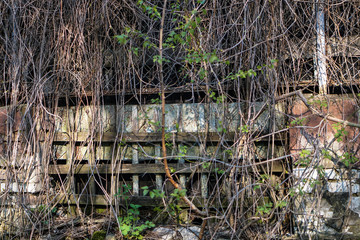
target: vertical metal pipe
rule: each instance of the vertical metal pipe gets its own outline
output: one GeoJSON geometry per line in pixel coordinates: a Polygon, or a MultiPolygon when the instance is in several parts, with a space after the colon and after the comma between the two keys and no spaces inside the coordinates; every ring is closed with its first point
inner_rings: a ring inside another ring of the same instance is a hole
{"type": "Polygon", "coordinates": [[[325,8],[324,0],[316,0],[315,6],[316,16],[316,48],[314,62],[315,60],[315,78],[317,79],[319,86],[319,93],[322,94],[327,94],[327,85],[326,62],[326,53],[325,30],[325,25],[324,6],[325,8]]]}

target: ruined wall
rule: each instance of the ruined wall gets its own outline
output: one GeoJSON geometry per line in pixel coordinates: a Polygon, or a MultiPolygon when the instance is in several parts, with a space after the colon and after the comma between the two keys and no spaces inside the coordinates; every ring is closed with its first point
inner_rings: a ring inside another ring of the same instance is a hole
{"type": "MultiPolygon", "coordinates": [[[[150,105],[126,105],[122,107],[114,105],[99,106],[59,107],[55,118],[47,124],[36,126],[39,131],[54,123],[55,134],[52,144],[52,162],[39,168],[40,159],[24,150],[13,164],[6,159],[13,159],[3,155],[2,162],[3,170],[1,188],[11,206],[3,209],[4,218],[10,218],[22,224],[18,229],[29,224],[24,209],[15,206],[33,206],[40,202],[34,198],[30,201],[17,198],[20,194],[50,194],[52,200],[64,194],[54,186],[47,192],[48,187],[46,181],[41,181],[40,176],[48,176],[52,178],[68,176],[62,179],[74,185],[69,202],[83,204],[90,201],[97,206],[120,202],[114,197],[120,185],[126,182],[133,187],[132,196],[138,196],[144,206],[154,204],[153,200],[142,198],[142,187],[152,184],[154,189],[164,190],[164,169],[156,160],[160,155],[160,104],[150,105]],[[14,209],[23,209],[18,213],[10,212],[14,209]],[[9,175],[6,169],[17,170],[9,175]],[[98,175],[107,181],[98,182],[98,175]],[[27,159],[28,165],[24,165],[22,159],[27,159]],[[84,176],[87,180],[87,184],[83,184],[84,176]],[[126,175],[130,178],[120,178],[126,175]]],[[[333,95],[322,97],[306,95],[306,104],[299,98],[289,105],[288,111],[290,119],[286,127],[284,104],[278,104],[270,111],[263,102],[253,103],[254,115],[261,112],[248,130],[263,135],[289,128],[289,152],[292,157],[292,166],[286,165],[286,149],[278,142],[274,147],[275,153],[270,155],[269,138],[256,141],[254,155],[240,152],[240,157],[245,158],[251,156],[257,161],[264,160],[264,168],[260,168],[262,173],[271,172],[277,182],[291,182],[290,187],[285,192],[293,202],[287,204],[293,211],[294,230],[301,236],[329,237],[343,234],[350,239],[359,236],[360,212],[360,173],[358,160],[359,128],[328,120],[327,116],[357,124],[359,118],[356,98],[333,95]],[[293,178],[292,182],[280,173],[289,173],[293,178]],[[276,121],[270,121],[272,113],[276,121]]],[[[206,104],[167,104],[165,123],[169,139],[173,146],[169,149],[171,165],[179,176],[180,183],[184,186],[195,171],[199,172],[199,183],[189,188],[189,194],[213,200],[211,181],[216,175],[213,169],[222,165],[215,165],[221,161],[229,165],[234,163],[225,153],[225,149],[209,142],[234,142],[238,140],[242,123],[238,112],[244,108],[242,104],[235,103],[227,104],[225,108],[222,104],[208,104],[210,113],[206,114],[206,104]],[[208,143],[204,152],[202,146],[207,123],[209,134],[208,143]],[[208,169],[202,167],[206,162],[215,166],[208,169]]],[[[3,154],[7,145],[6,136],[10,134],[5,124],[12,118],[13,134],[20,136],[16,144],[21,144],[21,139],[26,137],[27,116],[21,108],[16,111],[13,119],[4,107],[1,113],[4,124],[1,128],[3,154]]],[[[234,166],[241,168],[244,164],[237,160],[234,166]]],[[[237,150],[231,148],[233,155],[237,150]]],[[[47,144],[43,137],[42,144],[47,144]]]]}
{"type": "Polygon", "coordinates": [[[331,121],[325,117],[330,116],[357,124],[359,120],[357,99],[342,95],[330,95],[323,97],[306,95],[308,108],[299,97],[290,107],[290,111],[293,117],[292,126],[290,133],[290,149],[294,156],[294,181],[293,186],[297,196],[294,201],[294,218],[296,231],[303,236],[307,235],[323,238],[343,235],[351,240],[360,236],[360,173],[358,160],[359,156],[359,128],[348,126],[338,122],[331,121]],[[325,116],[321,117],[309,108],[314,109],[325,116]]]}
{"type": "MultiPolygon", "coordinates": [[[[130,174],[132,180],[126,179],[133,187],[135,196],[141,194],[140,187],[149,184],[138,180],[136,176],[141,173],[156,174],[156,187],[161,191],[164,179],[164,169],[155,160],[161,156],[160,150],[161,144],[161,107],[158,103],[149,105],[126,105],[122,107],[111,105],[97,107],[87,106],[65,108],[59,108],[58,115],[55,124],[56,131],[53,148],[54,156],[48,171],[51,175],[66,174],[70,166],[75,164],[74,174],[93,176],[94,168],[100,174],[130,174]]],[[[236,103],[225,104],[195,104],[166,104],[165,109],[166,113],[165,124],[166,136],[170,165],[180,173],[180,178],[184,186],[192,172],[196,171],[203,172],[201,179],[202,189],[201,196],[205,198],[208,194],[208,174],[211,168],[228,168],[221,163],[230,163],[236,154],[243,158],[243,152],[236,153],[237,149],[228,144],[236,142],[242,125],[239,112],[245,105],[236,103]]],[[[269,119],[269,110],[264,108],[266,103],[258,102],[253,104],[256,112],[261,109],[265,109],[246,131],[268,134],[273,125],[269,119]]],[[[253,161],[257,161],[269,158],[268,138],[258,140],[254,145],[253,161]]],[[[113,177],[102,175],[110,183],[106,186],[101,186],[114,196],[121,183],[113,182],[113,177]]],[[[278,103],[276,115],[278,119],[273,127],[276,131],[284,125],[283,106],[278,103]]],[[[279,157],[284,155],[284,148],[280,144],[274,146],[275,152],[273,156],[279,157]]],[[[268,167],[278,171],[282,171],[281,160],[268,167]]],[[[75,193],[86,193],[81,186],[75,193]]],[[[94,185],[92,192],[99,192],[94,185]]]]}
{"type": "MultiPolygon", "coordinates": [[[[161,109],[160,104],[146,104],[142,105],[97,105],[58,107],[53,117],[49,116],[40,124],[35,125],[40,146],[46,146],[52,149],[48,162],[45,157],[33,159],[31,153],[40,153],[44,148],[20,151],[18,161],[11,162],[12,157],[7,155],[6,147],[11,143],[6,137],[12,134],[19,136],[18,144],[22,143],[26,137],[26,129],[31,126],[26,121],[25,114],[20,111],[15,111],[17,117],[11,124],[15,126],[10,129],[3,127],[1,134],[4,142],[3,161],[2,190],[9,205],[2,205],[3,218],[11,219],[4,223],[2,231],[20,231],[23,227],[30,228],[34,223],[27,215],[27,211],[31,212],[30,216],[48,214],[36,212],[39,206],[51,209],[63,206],[68,209],[75,209],[72,214],[78,215],[80,211],[91,208],[94,214],[97,207],[105,207],[112,205],[117,208],[126,204],[117,196],[125,183],[132,188],[128,194],[130,202],[148,206],[161,206],[164,201],[144,196],[142,187],[148,187],[165,193],[169,196],[173,190],[165,177],[164,167],[159,160],[161,156],[161,138],[160,129],[161,109]],[[23,196],[34,196],[40,197],[27,200],[23,196]],[[37,175],[22,175],[34,172],[38,170],[37,175]],[[11,225],[14,220],[23,225],[11,225]],[[37,176],[37,181],[33,181],[31,176],[37,176]],[[21,165],[23,158],[27,164],[21,165]],[[15,214],[15,208],[21,212],[15,214]]],[[[281,130],[285,123],[283,103],[279,103],[271,109],[266,102],[252,102],[250,111],[254,117],[250,125],[245,125],[239,113],[244,111],[245,105],[241,103],[218,103],[166,104],[165,128],[167,133],[168,161],[173,174],[177,174],[179,183],[187,190],[187,194],[197,206],[214,206],[220,209],[224,208],[235,209],[237,191],[242,192],[249,191],[246,196],[247,201],[269,201],[269,196],[263,196],[266,190],[254,189],[252,185],[257,184],[258,176],[268,173],[273,182],[284,182],[284,173],[288,167],[282,142],[277,139],[275,144],[269,143],[269,133],[281,130]],[[235,147],[240,135],[252,134],[258,137],[257,141],[251,142],[246,150],[244,141],[239,147],[235,147]],[[249,178],[244,178],[247,171],[249,178]],[[271,159],[270,163],[265,161],[271,159]]],[[[12,118],[5,108],[2,117],[7,126],[12,118]]],[[[57,218],[50,214],[47,221],[52,221],[57,218]]],[[[33,119],[37,112],[30,111],[33,119]]],[[[284,197],[283,193],[277,196],[280,200],[284,197]]],[[[257,208],[253,213],[258,217],[257,208]]],[[[266,188],[273,187],[265,183],[266,188]]],[[[181,204],[186,209],[188,205],[181,204]]]]}

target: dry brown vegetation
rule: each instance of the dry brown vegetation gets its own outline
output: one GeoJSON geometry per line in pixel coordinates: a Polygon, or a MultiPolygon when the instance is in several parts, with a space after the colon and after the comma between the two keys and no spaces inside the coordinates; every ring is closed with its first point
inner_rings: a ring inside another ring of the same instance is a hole
{"type": "MultiPolygon", "coordinates": [[[[102,104],[113,104],[119,109],[126,104],[145,104],[158,97],[163,82],[164,103],[208,103],[218,101],[222,103],[239,103],[238,112],[242,121],[232,140],[227,141],[223,132],[215,146],[227,151],[221,153],[228,159],[223,173],[216,176],[201,216],[198,211],[193,215],[207,221],[203,226],[211,237],[216,237],[217,232],[231,229],[231,238],[257,238],[282,236],[293,231],[291,204],[294,196],[290,193],[292,182],[291,173],[292,165],[286,133],[289,126],[283,125],[281,130],[276,125],[279,110],[275,105],[281,101],[285,109],[292,105],[292,91],[303,90],[313,94],[317,91],[313,60],[316,34],[314,3],[310,1],[266,0],[244,1],[183,1],[169,0],[165,9],[163,1],[144,1],[143,5],[136,1],[122,0],[92,1],[1,0],[0,5],[0,100],[4,122],[0,126],[2,180],[5,184],[1,194],[3,212],[11,206],[25,214],[1,213],[2,221],[14,236],[23,237],[49,234],[58,239],[68,236],[83,237],[91,235],[95,227],[118,231],[116,216],[123,214],[118,206],[110,209],[105,222],[93,224],[96,219],[95,212],[88,213],[77,203],[76,218],[67,217],[44,210],[42,206],[70,211],[67,204],[59,205],[55,197],[61,195],[67,200],[74,192],[74,172],[69,167],[69,174],[61,177],[54,183],[55,176],[49,176],[48,168],[54,157],[55,120],[59,117],[59,106],[63,107],[88,105],[93,107],[93,120],[89,129],[89,139],[102,130],[100,111],[102,104]],[[43,187],[31,195],[22,189],[14,190],[13,183],[30,182],[35,170],[42,176],[37,181],[43,187]],[[250,130],[265,108],[268,113],[265,121],[270,123],[268,133],[250,130]],[[256,141],[266,140],[266,165],[258,165],[256,141]],[[168,43],[161,53],[166,62],[153,61],[159,54],[159,43],[168,43]],[[278,159],[283,170],[273,174],[270,166],[278,159]],[[172,31],[179,35],[185,42],[170,40],[172,31]],[[286,203],[278,207],[265,206],[269,200],[274,203],[286,203]],[[123,45],[114,37],[123,35],[123,45]],[[160,16],[152,16],[155,5],[160,16]],[[161,28],[163,33],[163,42],[159,38],[161,28]],[[261,109],[257,108],[256,102],[262,102],[261,109]],[[149,6],[152,10],[144,10],[141,6],[149,6]],[[238,74],[240,70],[245,71],[245,77],[238,74]],[[220,205],[225,198],[228,206],[220,205]],[[28,201],[35,202],[37,206],[29,205],[28,201]],[[248,70],[254,70],[257,74],[249,74],[248,70]]],[[[360,45],[360,11],[358,1],[325,1],[328,75],[330,92],[355,96],[358,91],[360,45]]],[[[208,143],[206,133],[202,141],[202,160],[213,161],[204,149],[208,143]]],[[[97,181],[110,203],[115,185],[108,195],[101,182],[97,181]]],[[[293,120],[286,112],[281,112],[282,118],[293,120]]],[[[83,146],[91,146],[94,142],[88,140],[83,146]]],[[[121,142],[121,131],[114,144],[121,142]]],[[[96,148],[89,147],[90,154],[96,148]]],[[[114,153],[114,161],[120,153],[114,153]]]]}

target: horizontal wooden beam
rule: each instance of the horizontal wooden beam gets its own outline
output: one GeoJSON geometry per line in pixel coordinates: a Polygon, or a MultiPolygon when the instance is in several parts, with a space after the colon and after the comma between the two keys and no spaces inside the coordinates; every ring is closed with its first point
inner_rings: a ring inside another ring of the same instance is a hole
{"type": "MultiPolygon", "coordinates": [[[[77,165],[74,170],[74,174],[89,174],[93,172],[96,174],[109,174],[113,173],[128,174],[165,174],[164,166],[161,164],[123,164],[118,168],[112,169],[112,166],[109,164],[102,164],[94,165],[85,164],[81,165],[77,165]]],[[[191,173],[195,171],[208,173],[215,170],[215,166],[211,166],[205,168],[197,163],[187,163],[169,164],[170,169],[172,169],[176,173],[182,173],[187,174],[191,173]]],[[[69,174],[69,165],[50,165],[48,173],[53,175],[58,174],[69,174]]],[[[283,167],[281,162],[277,161],[272,163],[269,169],[272,172],[283,172],[283,167]]],[[[220,163],[216,163],[216,168],[225,170],[232,167],[220,163]]],[[[256,166],[259,167],[259,171],[262,167],[266,167],[267,162],[263,162],[265,163],[256,166]]]]}
{"type": "MultiPolygon", "coordinates": [[[[87,132],[83,132],[61,133],[59,132],[55,134],[54,142],[67,142],[71,141],[78,142],[89,142],[89,141],[110,143],[114,142],[123,143],[123,144],[136,142],[138,143],[161,142],[161,133],[117,133],[111,132],[99,133],[91,134],[87,132]]],[[[167,135],[168,140],[172,142],[202,142],[205,137],[205,133],[182,133],[184,132],[177,133],[173,132],[169,132],[167,135]]],[[[208,142],[214,142],[225,141],[232,142],[236,141],[236,133],[232,132],[226,134],[214,133],[208,133],[207,138],[208,142]]],[[[279,141],[284,139],[284,134],[275,134],[275,140],[279,141]]],[[[269,137],[261,138],[262,141],[268,141],[269,137]]]]}
{"type": "MultiPolygon", "coordinates": [[[[327,39],[327,56],[330,57],[340,56],[349,57],[356,57],[360,56],[360,51],[358,47],[360,44],[360,38],[357,34],[353,36],[341,37],[334,37],[327,39]],[[343,54],[346,53],[346,56],[343,54]]],[[[309,41],[305,41],[301,43],[297,41],[289,41],[288,49],[291,49],[291,52],[286,53],[282,56],[284,60],[285,59],[293,58],[294,59],[308,58],[312,58],[316,49],[316,40],[315,36],[311,39],[309,41]]]]}
{"type": "MultiPolygon", "coordinates": [[[[131,203],[140,205],[145,207],[148,206],[162,206],[163,202],[162,198],[151,198],[148,196],[127,196],[130,198],[126,199],[117,197],[116,198],[109,199],[104,195],[90,195],[84,194],[80,195],[76,194],[77,195],[72,195],[67,198],[63,196],[59,196],[54,199],[59,204],[71,204],[90,205],[88,204],[102,206],[113,204],[117,204],[124,205],[131,203]]],[[[204,206],[205,199],[204,199],[199,196],[195,196],[190,198],[196,206],[200,207],[204,206]]],[[[181,207],[188,207],[184,202],[180,200],[177,204],[181,207]]]]}
{"type": "MultiPolygon", "coordinates": [[[[110,132],[100,133],[96,133],[92,135],[87,132],[74,132],[72,133],[56,133],[54,141],[57,142],[69,142],[67,141],[83,142],[91,140],[97,142],[115,142],[115,141],[123,143],[136,142],[142,143],[153,142],[161,142],[161,133],[118,133],[110,132]]],[[[168,133],[168,136],[171,141],[184,142],[186,141],[191,142],[198,142],[199,138],[203,138],[205,134],[197,133],[168,133]]],[[[226,141],[234,141],[234,133],[227,134],[223,136],[219,134],[215,133],[209,133],[208,137],[209,141],[213,141],[217,142],[223,139],[226,141]]]]}
{"type": "MultiPolygon", "coordinates": [[[[82,165],[78,165],[74,170],[74,174],[88,174],[92,172],[102,174],[120,173],[123,174],[144,174],[149,173],[158,174],[165,173],[163,165],[159,164],[121,164],[120,168],[116,167],[114,170],[110,164],[102,164],[94,165],[84,164],[82,165]]],[[[179,173],[191,173],[197,170],[202,168],[198,168],[197,164],[169,164],[170,168],[179,173]]],[[[67,174],[69,171],[69,165],[50,165],[48,174],[67,174]]]]}

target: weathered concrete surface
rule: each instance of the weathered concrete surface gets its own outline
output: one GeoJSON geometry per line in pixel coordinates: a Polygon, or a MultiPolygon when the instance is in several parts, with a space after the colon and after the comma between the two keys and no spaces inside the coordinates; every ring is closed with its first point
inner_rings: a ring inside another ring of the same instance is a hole
{"type": "MultiPolygon", "coordinates": [[[[55,119],[55,124],[57,132],[87,132],[93,126],[97,132],[136,132],[151,133],[160,131],[161,123],[161,107],[158,103],[148,105],[127,105],[123,107],[119,107],[112,105],[102,106],[98,107],[94,106],[85,106],[65,108],[59,108],[58,115],[55,119]]],[[[241,115],[245,104],[232,103],[228,104],[220,104],[212,103],[207,105],[199,103],[193,103],[191,104],[165,104],[165,127],[167,132],[204,132],[207,124],[209,132],[221,132],[223,128],[228,132],[235,132],[240,130],[241,122],[241,115]]],[[[273,129],[278,130],[283,128],[285,121],[284,114],[285,110],[283,104],[277,104],[273,110],[273,117],[272,118],[267,103],[259,102],[253,102],[250,111],[252,117],[248,118],[256,117],[255,121],[249,123],[254,131],[266,133],[273,129]],[[270,124],[275,123],[275,128],[270,124]],[[261,110],[261,114],[257,115],[261,110]]],[[[249,119],[243,119],[243,125],[246,121],[249,119]]]]}

